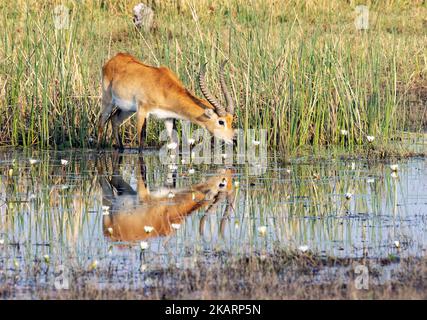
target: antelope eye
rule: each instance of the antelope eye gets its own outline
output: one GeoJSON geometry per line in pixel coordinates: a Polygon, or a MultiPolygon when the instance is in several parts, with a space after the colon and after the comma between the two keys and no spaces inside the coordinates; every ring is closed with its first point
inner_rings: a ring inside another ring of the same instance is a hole
{"type": "Polygon", "coordinates": [[[224,126],[225,126],[225,121],[223,120],[219,120],[218,123],[219,125],[224,126]]]}

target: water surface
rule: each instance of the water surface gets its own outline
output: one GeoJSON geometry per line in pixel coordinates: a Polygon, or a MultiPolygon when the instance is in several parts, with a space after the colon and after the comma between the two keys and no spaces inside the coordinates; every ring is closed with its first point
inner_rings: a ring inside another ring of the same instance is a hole
{"type": "Polygon", "coordinates": [[[69,271],[87,269],[94,264],[114,270],[114,278],[98,279],[100,285],[107,280],[110,285],[138,282],[134,277],[150,270],[161,270],[167,267],[192,268],[201,260],[215,263],[224,252],[237,257],[271,252],[278,248],[296,249],[305,246],[319,255],[350,258],[413,257],[424,256],[427,248],[427,179],[426,160],[421,158],[392,162],[400,167],[394,175],[389,162],[382,162],[294,159],[286,166],[274,155],[269,156],[267,166],[254,168],[249,163],[231,166],[181,164],[178,160],[176,167],[161,164],[156,151],[146,152],[143,157],[130,153],[119,155],[114,152],[99,154],[90,151],[42,152],[3,151],[0,155],[0,281],[10,281],[10,275],[18,275],[15,281],[21,287],[52,285],[53,270],[59,266],[69,271]],[[34,278],[34,272],[38,267],[45,277],[34,278]],[[66,165],[61,164],[61,159],[69,161],[66,165]],[[147,249],[141,251],[141,242],[147,249]],[[38,160],[31,165],[30,159],[38,160]]]}

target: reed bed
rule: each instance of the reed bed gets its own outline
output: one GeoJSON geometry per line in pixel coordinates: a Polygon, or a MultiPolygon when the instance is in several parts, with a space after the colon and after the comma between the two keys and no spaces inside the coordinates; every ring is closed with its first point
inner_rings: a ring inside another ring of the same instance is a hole
{"type": "MultiPolygon", "coordinates": [[[[246,131],[251,128],[268,130],[268,146],[282,152],[295,151],[306,145],[314,146],[337,145],[349,150],[365,150],[366,136],[375,136],[374,147],[380,147],[397,136],[402,129],[421,129],[426,112],[424,99],[427,75],[427,43],[426,28],[427,4],[423,1],[367,1],[370,17],[368,30],[357,30],[354,26],[356,1],[313,1],[207,0],[148,1],[155,8],[155,25],[150,32],[137,31],[132,24],[132,7],[138,1],[46,1],[42,3],[30,0],[0,3],[0,145],[47,148],[92,147],[97,138],[96,126],[100,105],[100,70],[106,60],[121,51],[132,53],[148,64],[167,66],[176,72],[185,85],[201,96],[196,80],[200,65],[208,60],[208,83],[214,92],[220,93],[217,75],[219,63],[224,59],[230,59],[228,80],[238,107],[236,125],[246,131]],[[70,9],[68,29],[56,29],[54,23],[54,7],[60,3],[70,9]],[[412,116],[415,109],[419,117],[412,116]],[[349,133],[343,136],[342,129],[349,133]]],[[[148,128],[149,143],[158,145],[158,134],[163,126],[152,120],[148,128]]],[[[134,144],[136,135],[133,118],[124,127],[123,135],[127,144],[134,144]]]]}

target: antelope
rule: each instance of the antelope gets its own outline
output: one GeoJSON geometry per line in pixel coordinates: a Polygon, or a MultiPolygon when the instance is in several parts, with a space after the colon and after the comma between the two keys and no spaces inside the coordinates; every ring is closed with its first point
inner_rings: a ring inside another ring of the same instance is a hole
{"type": "Polygon", "coordinates": [[[129,184],[125,182],[119,172],[115,169],[110,179],[102,175],[100,181],[103,197],[103,205],[110,207],[109,213],[103,216],[103,234],[113,241],[128,242],[133,242],[155,237],[172,235],[175,231],[174,224],[181,225],[187,216],[199,209],[206,207],[206,214],[200,219],[200,230],[202,234],[207,214],[216,212],[218,205],[226,199],[226,205],[221,222],[220,230],[223,234],[225,227],[225,222],[231,211],[234,200],[234,194],[232,182],[232,169],[220,169],[217,174],[203,182],[182,189],[170,188],[163,188],[151,193],[146,186],[144,181],[145,171],[145,165],[141,165],[141,173],[137,181],[137,190],[133,189],[129,184]],[[153,231],[147,232],[146,227],[152,227],[153,231]],[[169,196],[173,194],[173,199],[169,196]]]}
{"type": "Polygon", "coordinates": [[[234,131],[232,124],[234,113],[234,104],[224,79],[224,67],[227,61],[222,62],[220,69],[220,85],[226,101],[226,108],[213,96],[207,88],[205,82],[206,64],[202,65],[198,78],[200,88],[206,99],[200,99],[186,89],[174,73],[166,67],[155,67],[144,64],[131,55],[124,53],[119,53],[104,64],[102,71],[102,107],[98,127],[98,149],[102,143],[104,127],[111,118],[113,135],[117,142],[119,150],[123,152],[123,146],[118,129],[125,120],[135,113],[137,118],[137,132],[139,140],[139,152],[143,151],[146,135],[146,118],[151,115],[163,120],[170,140],[174,141],[172,135],[176,119],[188,120],[195,124],[205,128],[216,137],[223,139],[227,143],[233,143],[234,131]]]}

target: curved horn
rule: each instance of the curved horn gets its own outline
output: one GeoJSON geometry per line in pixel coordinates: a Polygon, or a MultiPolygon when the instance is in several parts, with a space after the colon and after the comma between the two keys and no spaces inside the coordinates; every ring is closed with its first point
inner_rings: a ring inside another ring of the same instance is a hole
{"type": "Polygon", "coordinates": [[[205,97],[214,107],[218,115],[222,117],[226,115],[226,111],[225,108],[221,106],[219,102],[215,99],[211,93],[210,93],[205,84],[205,74],[207,62],[203,64],[200,70],[199,77],[199,85],[202,92],[205,97]]]}
{"type": "Polygon", "coordinates": [[[228,60],[224,60],[221,65],[220,70],[220,80],[221,88],[225,98],[226,102],[226,108],[227,112],[233,115],[234,113],[234,104],[230,94],[227,88],[224,75],[224,66],[227,64],[228,60]]]}

